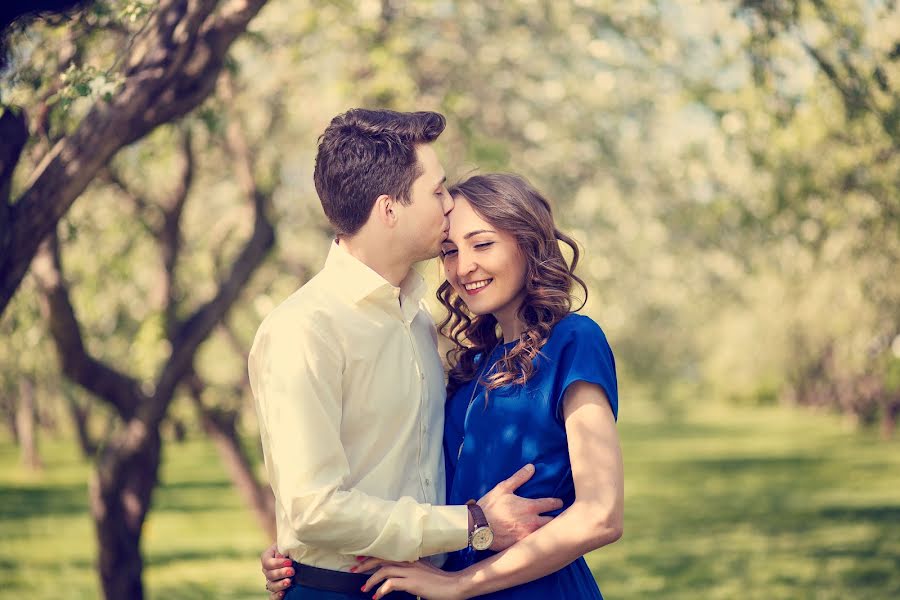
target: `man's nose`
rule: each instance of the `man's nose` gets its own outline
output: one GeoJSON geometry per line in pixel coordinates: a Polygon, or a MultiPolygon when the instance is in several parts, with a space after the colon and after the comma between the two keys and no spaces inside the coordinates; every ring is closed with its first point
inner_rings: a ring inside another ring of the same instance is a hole
{"type": "Polygon", "coordinates": [[[455,202],[453,198],[450,194],[445,191],[443,204],[444,216],[449,215],[453,208],[454,208],[455,202]]]}

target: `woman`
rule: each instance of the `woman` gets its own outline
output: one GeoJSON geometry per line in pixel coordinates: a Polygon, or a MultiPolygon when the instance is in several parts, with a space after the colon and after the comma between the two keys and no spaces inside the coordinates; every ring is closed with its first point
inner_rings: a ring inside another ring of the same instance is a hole
{"type": "MultiPolygon", "coordinates": [[[[560,497],[565,508],[548,524],[501,553],[465,551],[452,553],[443,571],[426,560],[404,564],[368,557],[357,568],[358,573],[377,569],[364,587],[376,600],[393,591],[404,591],[433,600],[457,600],[476,596],[495,599],[603,598],[582,555],[619,539],[622,529],[623,497],[623,468],[615,423],[618,403],[614,359],[602,329],[591,319],[571,312],[572,285],[586,286],[573,272],[580,255],[573,240],[555,228],[549,204],[527,181],[515,175],[493,174],[473,177],[449,190],[456,201],[450,216],[450,231],[441,253],[447,280],[438,289],[438,299],[450,311],[440,330],[456,344],[448,356],[450,367],[445,420],[444,447],[448,478],[448,504],[462,504],[471,498],[479,498],[521,464],[533,463],[537,472],[517,493],[526,497],[560,497]],[[558,243],[569,245],[574,257],[567,264],[558,243]]],[[[266,571],[273,581],[279,571],[266,571]]]]}

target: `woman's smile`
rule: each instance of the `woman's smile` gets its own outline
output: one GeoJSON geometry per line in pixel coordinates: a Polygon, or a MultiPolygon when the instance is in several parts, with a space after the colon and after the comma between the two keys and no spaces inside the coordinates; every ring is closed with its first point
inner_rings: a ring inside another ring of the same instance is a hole
{"type": "Polygon", "coordinates": [[[474,295],[479,293],[485,289],[493,280],[492,278],[488,278],[464,284],[464,288],[467,295],[474,295]]]}

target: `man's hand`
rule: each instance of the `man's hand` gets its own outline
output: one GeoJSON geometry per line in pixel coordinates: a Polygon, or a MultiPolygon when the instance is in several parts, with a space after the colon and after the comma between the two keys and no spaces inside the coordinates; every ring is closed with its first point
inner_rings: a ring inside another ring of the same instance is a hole
{"type": "Polygon", "coordinates": [[[292,561],[277,551],[276,544],[273,544],[260,555],[262,571],[266,578],[266,589],[269,593],[270,600],[281,600],[285,594],[284,590],[291,586],[291,578],[294,574],[294,570],[292,567],[292,561]]]}
{"type": "Polygon", "coordinates": [[[498,484],[477,502],[484,512],[494,534],[494,540],[489,549],[499,552],[507,548],[552,520],[552,518],[540,514],[562,508],[563,504],[562,500],[554,498],[530,499],[520,497],[514,494],[517,489],[531,478],[535,471],[534,465],[528,464],[507,479],[498,484]]]}

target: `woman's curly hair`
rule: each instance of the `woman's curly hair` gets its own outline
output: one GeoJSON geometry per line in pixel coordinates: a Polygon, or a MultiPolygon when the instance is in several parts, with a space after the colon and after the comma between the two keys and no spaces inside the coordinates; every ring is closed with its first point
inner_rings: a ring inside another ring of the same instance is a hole
{"type": "MultiPolygon", "coordinates": [[[[525,260],[524,298],[517,314],[523,325],[523,331],[518,343],[497,362],[483,381],[487,391],[511,384],[524,384],[534,373],[534,360],[547,340],[553,327],[572,310],[572,287],[577,284],[584,290],[584,298],[578,309],[582,308],[587,298],[587,286],[574,272],[581,254],[574,240],[556,228],[549,202],[522,177],[511,174],[487,174],[474,176],[449,188],[452,196],[465,198],[479,216],[496,228],[513,236],[525,260]],[[568,264],[560,249],[560,241],[570,247],[574,255],[568,264]]],[[[449,313],[440,325],[440,331],[455,344],[446,356],[450,365],[448,395],[476,377],[481,366],[476,360],[480,356],[486,357],[499,342],[496,319],[492,314],[473,315],[447,280],[437,290],[437,298],[449,313]]]]}

